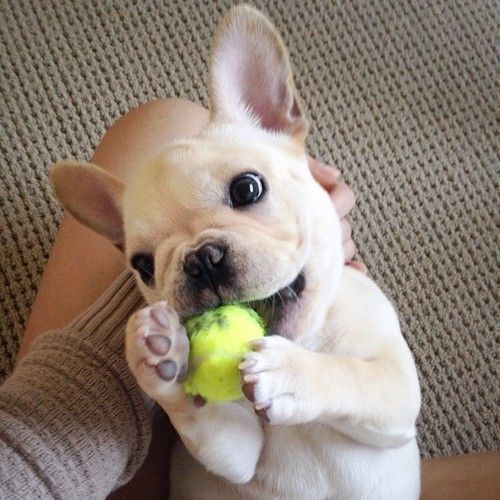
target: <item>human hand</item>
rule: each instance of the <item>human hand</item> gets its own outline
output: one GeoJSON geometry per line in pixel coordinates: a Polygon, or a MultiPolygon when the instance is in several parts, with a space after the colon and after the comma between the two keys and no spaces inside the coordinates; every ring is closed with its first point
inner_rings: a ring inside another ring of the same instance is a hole
{"type": "Polygon", "coordinates": [[[335,207],[340,218],[343,246],[346,264],[351,266],[364,273],[368,272],[366,266],[362,263],[352,259],[356,251],[356,246],[352,238],[352,228],[347,218],[348,213],[351,211],[355,204],[355,195],[348,185],[341,180],[340,172],[336,169],[309,156],[309,164],[311,172],[317,181],[328,193],[335,207]]]}

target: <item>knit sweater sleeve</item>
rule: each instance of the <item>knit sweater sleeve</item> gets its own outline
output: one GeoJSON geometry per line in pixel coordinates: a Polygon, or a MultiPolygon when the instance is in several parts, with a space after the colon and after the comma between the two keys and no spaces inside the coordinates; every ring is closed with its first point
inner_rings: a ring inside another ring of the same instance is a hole
{"type": "Polygon", "coordinates": [[[126,365],[123,349],[125,324],[129,316],[143,303],[130,273],[123,273],[106,293],[88,310],[65,329],[46,333],[40,336],[15,371],[0,388],[0,498],[49,498],[80,499],[103,498],[111,491],[131,478],[145,457],[149,446],[151,430],[150,418],[147,404],[126,365]]]}

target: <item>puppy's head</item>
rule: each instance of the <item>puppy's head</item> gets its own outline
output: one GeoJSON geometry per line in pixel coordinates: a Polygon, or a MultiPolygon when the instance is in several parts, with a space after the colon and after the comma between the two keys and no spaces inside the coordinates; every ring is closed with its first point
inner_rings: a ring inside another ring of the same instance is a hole
{"type": "Polygon", "coordinates": [[[318,330],[335,291],[343,261],[339,220],[327,195],[311,176],[305,152],[307,125],[296,95],[288,55],[281,39],[267,19],[251,7],[240,6],[232,9],[220,24],[213,43],[210,67],[211,118],[209,124],[199,136],[170,143],[158,158],[135,173],[126,186],[97,166],[79,163],[62,163],[53,168],[52,179],[56,194],[67,209],[82,222],[123,248],[143,294],[150,303],[163,298],[171,303],[183,318],[226,302],[249,302],[264,316],[272,332],[294,338],[318,330]]]}

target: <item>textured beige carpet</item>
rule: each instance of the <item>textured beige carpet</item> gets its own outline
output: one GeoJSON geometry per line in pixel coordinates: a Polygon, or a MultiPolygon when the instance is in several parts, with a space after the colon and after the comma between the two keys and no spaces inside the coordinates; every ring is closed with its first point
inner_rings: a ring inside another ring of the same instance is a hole
{"type": "MultiPolygon", "coordinates": [[[[499,54],[495,39],[500,19],[498,1],[325,1],[257,2],[276,23],[290,49],[298,87],[312,121],[311,152],[339,167],[360,200],[353,216],[356,242],[372,274],[399,306],[404,333],[418,361],[423,392],[423,407],[419,430],[423,455],[432,456],[496,448],[496,318],[497,312],[499,123],[495,115],[499,103],[495,80],[499,54]]],[[[104,131],[116,118],[139,103],[165,96],[183,96],[206,103],[206,64],[210,38],[217,19],[231,2],[183,1],[107,1],[11,0],[0,4],[0,166],[1,170],[0,341],[0,378],[11,371],[19,340],[62,214],[46,182],[51,163],[60,158],[88,159],[104,131]]]]}

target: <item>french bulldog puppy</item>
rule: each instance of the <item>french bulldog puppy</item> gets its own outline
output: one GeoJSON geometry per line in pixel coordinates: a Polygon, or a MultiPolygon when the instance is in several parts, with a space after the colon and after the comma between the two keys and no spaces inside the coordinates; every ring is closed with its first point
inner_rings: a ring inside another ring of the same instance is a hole
{"type": "Polygon", "coordinates": [[[130,317],[126,334],[126,354],[129,365],[141,388],[167,412],[180,437],[172,458],[172,498],[227,499],[259,498],[306,499],[416,499],[419,495],[419,455],[414,428],[420,405],[420,392],[414,360],[400,331],[397,315],[391,303],[369,277],[343,264],[340,222],[328,196],[310,174],[305,149],[307,126],[294,86],[288,54],[278,33],[264,16],[249,6],[236,6],[222,19],[214,38],[210,63],[210,123],[198,137],[171,142],[154,162],[145,166],[125,185],[95,165],[63,162],[54,168],[51,179],[60,201],[76,218],[123,248],[149,306],[130,317]],[[188,370],[189,343],[182,322],[190,316],[225,302],[251,303],[265,318],[270,335],[253,343],[251,351],[240,364],[245,400],[226,404],[210,404],[187,396],[180,385],[188,370]]]}

